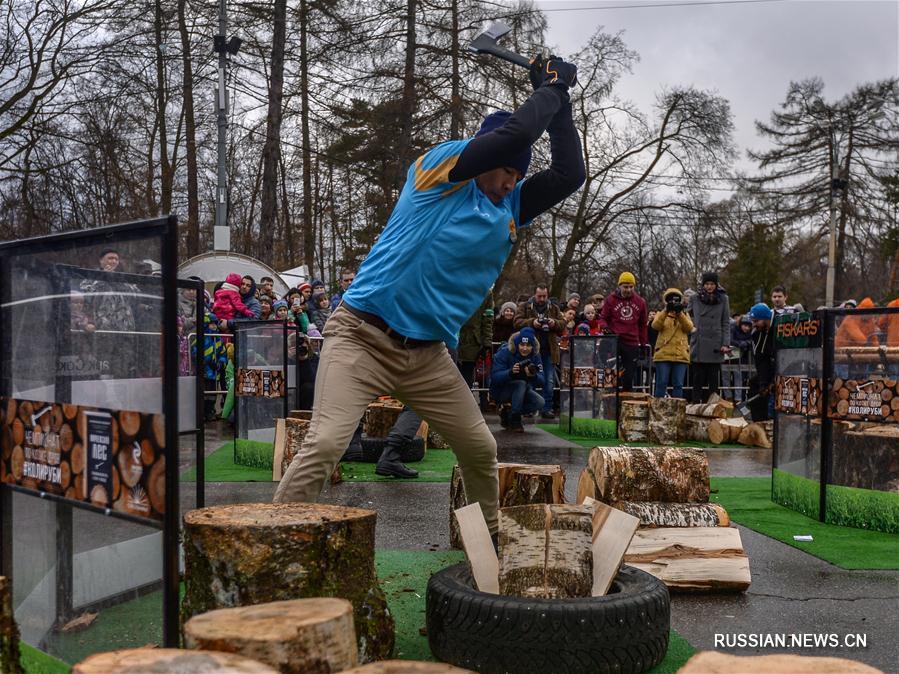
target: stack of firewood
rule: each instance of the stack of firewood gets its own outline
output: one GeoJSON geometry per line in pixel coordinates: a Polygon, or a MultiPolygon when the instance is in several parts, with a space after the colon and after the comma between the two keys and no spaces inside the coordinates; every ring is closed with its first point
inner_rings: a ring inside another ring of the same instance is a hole
{"type": "Polygon", "coordinates": [[[773,422],[749,422],[741,417],[734,417],[734,404],[713,394],[707,403],[687,405],[678,437],[685,441],[709,442],[713,444],[733,443],[770,449],[773,445],[773,422]]]}

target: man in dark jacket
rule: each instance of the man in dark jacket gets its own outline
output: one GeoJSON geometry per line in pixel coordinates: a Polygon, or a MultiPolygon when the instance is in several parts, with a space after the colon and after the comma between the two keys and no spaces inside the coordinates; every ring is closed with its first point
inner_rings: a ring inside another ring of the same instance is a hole
{"type": "Polygon", "coordinates": [[[620,366],[623,370],[623,374],[619,381],[619,385],[622,391],[632,391],[637,362],[640,357],[641,347],[648,344],[648,314],[646,301],[635,292],[636,279],[631,272],[622,272],[619,277],[617,290],[606,297],[599,315],[599,326],[604,333],[612,333],[618,336],[618,343],[620,366]]]}
{"type": "Polygon", "coordinates": [[[729,300],[725,291],[719,284],[718,274],[714,272],[707,272],[702,275],[702,283],[697,293],[692,297],[688,309],[695,327],[695,332],[691,341],[691,368],[692,402],[697,403],[704,402],[713,394],[718,394],[721,368],[724,357],[730,350],[730,313],[729,300]]]}
{"type": "Polygon", "coordinates": [[[540,418],[547,419],[555,418],[552,408],[555,379],[555,367],[560,361],[559,337],[565,332],[565,323],[559,307],[549,301],[547,284],[540,284],[536,286],[534,297],[518,306],[514,321],[515,329],[520,330],[526,327],[532,327],[537,336],[544,378],[542,396],[544,403],[540,418]]]}
{"type": "Polygon", "coordinates": [[[535,389],[542,379],[542,362],[539,352],[539,343],[536,332],[531,327],[526,327],[511,337],[507,345],[497,351],[493,364],[490,389],[491,395],[500,407],[511,403],[511,409],[500,409],[500,420],[503,427],[516,432],[523,432],[522,415],[539,410],[545,402],[535,389]]]}
{"type": "Polygon", "coordinates": [[[732,377],[734,392],[733,401],[742,401],[744,397],[743,386],[744,372],[748,372],[752,361],[751,357],[752,345],[752,321],[748,315],[741,315],[731,324],[731,348],[739,350],[739,357],[732,361],[732,377]]]}
{"type": "MultiPolygon", "coordinates": [[[[457,366],[468,385],[472,386],[475,381],[476,362],[490,352],[493,332],[494,315],[493,311],[494,301],[492,289],[479,308],[460,329],[459,337],[457,366]]],[[[485,410],[487,403],[486,392],[482,392],[480,396],[481,409],[485,410]]]]}
{"type": "Polygon", "coordinates": [[[752,349],[757,373],[749,381],[749,394],[750,398],[758,394],[763,394],[750,404],[751,414],[754,421],[760,421],[769,419],[772,411],[771,406],[772,399],[770,394],[776,371],[774,348],[775,337],[771,328],[773,317],[773,311],[766,304],[758,303],[751,308],[749,316],[753,324],[752,341],[752,349]]]}

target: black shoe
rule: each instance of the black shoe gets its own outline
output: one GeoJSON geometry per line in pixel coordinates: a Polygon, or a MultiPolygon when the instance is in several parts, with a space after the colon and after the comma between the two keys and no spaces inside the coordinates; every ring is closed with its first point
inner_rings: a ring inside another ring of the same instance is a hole
{"type": "Polygon", "coordinates": [[[522,422],[522,414],[512,413],[509,416],[509,424],[508,429],[513,432],[524,433],[524,428],[522,422]]]}
{"type": "Polygon", "coordinates": [[[541,419],[548,420],[552,420],[556,418],[556,414],[554,412],[550,411],[542,411],[540,417],[541,419]]]}
{"type": "Polygon", "coordinates": [[[401,461],[392,461],[388,462],[380,462],[376,465],[375,474],[383,476],[391,476],[399,478],[417,478],[419,475],[417,471],[407,468],[401,461]]]}
{"type": "Polygon", "coordinates": [[[509,410],[506,408],[502,408],[499,413],[500,423],[502,428],[508,428],[509,424],[509,410]]]}

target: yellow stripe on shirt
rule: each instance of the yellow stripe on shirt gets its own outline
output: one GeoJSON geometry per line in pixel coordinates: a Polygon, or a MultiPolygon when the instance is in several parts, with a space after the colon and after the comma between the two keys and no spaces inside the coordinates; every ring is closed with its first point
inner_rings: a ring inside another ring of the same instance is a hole
{"type": "Polygon", "coordinates": [[[430,169],[424,169],[422,166],[424,157],[420,157],[416,162],[415,167],[415,189],[419,191],[425,191],[441,184],[449,182],[448,174],[454,167],[458,161],[459,155],[455,155],[448,158],[435,167],[430,169]]]}

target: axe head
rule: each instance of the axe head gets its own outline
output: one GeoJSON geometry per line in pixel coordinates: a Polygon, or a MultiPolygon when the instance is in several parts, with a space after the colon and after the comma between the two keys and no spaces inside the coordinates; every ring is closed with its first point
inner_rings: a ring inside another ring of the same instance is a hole
{"type": "Polygon", "coordinates": [[[492,53],[492,49],[497,46],[497,41],[512,30],[512,27],[501,21],[495,21],[486,25],[472,40],[468,47],[469,51],[476,53],[492,53]]]}

